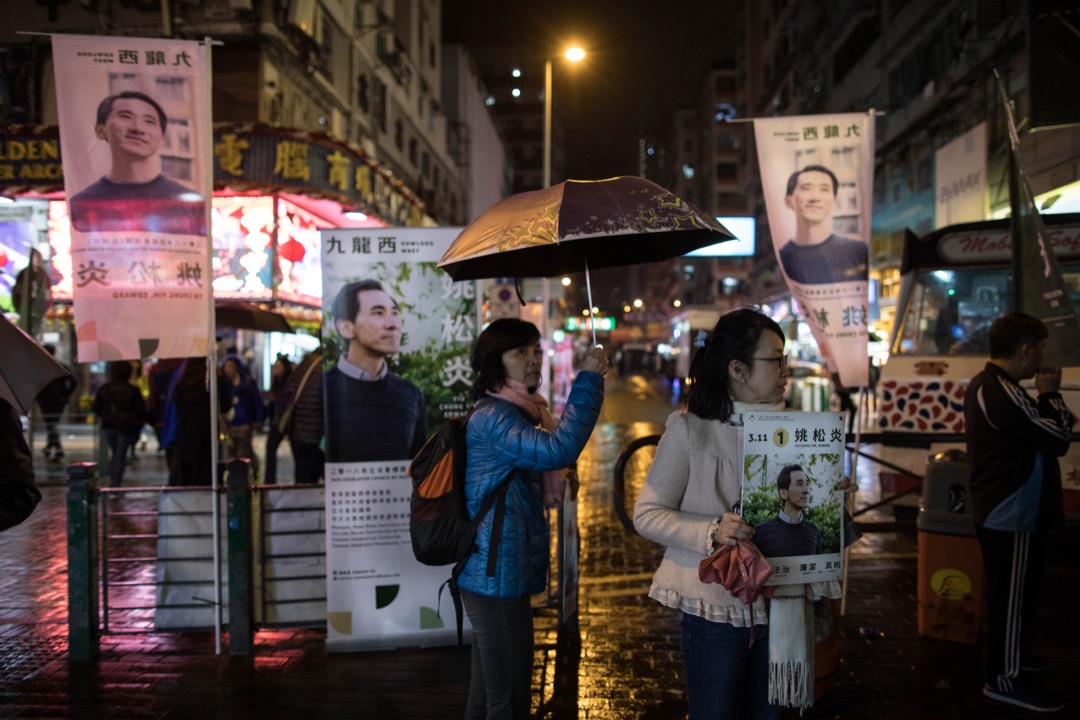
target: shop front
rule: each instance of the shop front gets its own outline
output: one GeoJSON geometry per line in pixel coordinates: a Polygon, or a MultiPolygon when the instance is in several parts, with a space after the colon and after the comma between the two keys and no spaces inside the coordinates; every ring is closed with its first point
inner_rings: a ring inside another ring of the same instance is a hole
{"type": "MultiPolygon", "coordinates": [[[[214,194],[211,212],[214,294],[216,302],[244,301],[283,315],[296,332],[289,334],[218,327],[219,349],[235,349],[250,359],[257,378],[269,378],[269,367],[279,352],[296,361],[317,344],[321,302],[320,231],[333,228],[356,228],[355,243],[377,243],[379,227],[434,225],[419,198],[397,178],[363,151],[324,136],[254,124],[215,126],[213,153],[214,194]]],[[[0,285],[0,310],[18,315],[12,291],[19,272],[27,267],[32,249],[41,252],[51,279],[45,319],[38,329],[39,339],[57,344],[59,358],[73,366],[76,359],[72,323],[72,290],[81,277],[71,258],[71,229],[64,192],[58,128],[23,126],[0,131],[0,285]]],[[[147,283],[153,283],[154,268],[145,268],[147,283]]]]}

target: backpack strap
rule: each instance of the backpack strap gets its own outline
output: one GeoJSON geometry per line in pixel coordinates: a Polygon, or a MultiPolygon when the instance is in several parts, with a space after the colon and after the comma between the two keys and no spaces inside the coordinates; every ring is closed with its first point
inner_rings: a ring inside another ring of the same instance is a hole
{"type": "MultiPolygon", "coordinates": [[[[488,556],[487,575],[491,576],[495,575],[495,566],[505,512],[505,499],[509,486],[509,482],[513,475],[512,470],[495,490],[485,497],[476,515],[467,526],[467,533],[474,539],[480,524],[493,505],[497,505],[492,530],[492,538],[488,556]]],[[[471,552],[454,565],[450,579],[445,583],[449,588],[454,604],[459,646],[463,644],[463,605],[457,580],[471,556],[471,552]]],[[[439,593],[441,597],[441,586],[439,593]]]]}

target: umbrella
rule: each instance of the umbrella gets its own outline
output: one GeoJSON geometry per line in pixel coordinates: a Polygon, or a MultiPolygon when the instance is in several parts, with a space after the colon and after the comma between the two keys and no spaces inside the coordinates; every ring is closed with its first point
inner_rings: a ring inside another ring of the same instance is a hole
{"type": "Polygon", "coordinates": [[[276,312],[262,309],[250,303],[242,302],[222,302],[215,305],[216,326],[244,329],[290,333],[295,332],[284,316],[276,312]]]}
{"type": "Polygon", "coordinates": [[[71,373],[26,332],[0,315],[0,347],[5,348],[0,355],[0,396],[27,415],[38,393],[51,381],[71,373]]]}
{"type": "Polygon", "coordinates": [[[735,237],[716,220],[677,195],[645,179],[627,176],[595,181],[570,180],[542,190],[516,194],[497,202],[460,233],[437,264],[456,281],[492,277],[547,277],[585,270],[590,308],[592,303],[588,272],[592,269],[666,260],[735,237]]]}

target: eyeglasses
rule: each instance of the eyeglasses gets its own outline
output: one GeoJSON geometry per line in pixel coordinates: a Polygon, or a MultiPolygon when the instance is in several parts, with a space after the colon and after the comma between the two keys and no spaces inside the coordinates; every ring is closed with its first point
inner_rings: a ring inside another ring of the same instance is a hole
{"type": "Polygon", "coordinates": [[[779,372],[782,372],[786,371],[789,365],[789,354],[784,354],[783,356],[777,357],[751,357],[750,360],[758,360],[777,363],[779,372]]]}

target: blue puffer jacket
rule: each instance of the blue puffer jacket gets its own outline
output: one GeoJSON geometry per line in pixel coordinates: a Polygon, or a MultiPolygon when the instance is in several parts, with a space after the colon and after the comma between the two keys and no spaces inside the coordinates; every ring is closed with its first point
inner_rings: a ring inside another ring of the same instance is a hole
{"type": "Polygon", "coordinates": [[[467,430],[467,466],[465,491],[470,515],[475,515],[486,496],[497,488],[502,480],[513,471],[506,497],[506,508],[493,576],[486,574],[495,506],[491,508],[478,529],[477,549],[467,562],[458,580],[459,587],[477,594],[492,597],[520,597],[537,593],[544,589],[549,556],[549,531],[542,503],[540,471],[567,467],[574,463],[587,442],[598,418],[603,399],[603,378],[596,372],[578,372],[563,414],[554,432],[544,431],[524,410],[509,402],[493,398],[479,403],[469,422],[467,430]]]}

